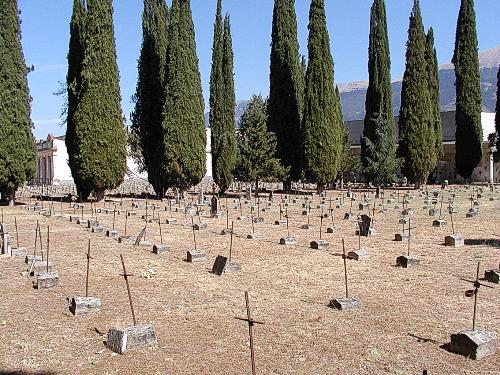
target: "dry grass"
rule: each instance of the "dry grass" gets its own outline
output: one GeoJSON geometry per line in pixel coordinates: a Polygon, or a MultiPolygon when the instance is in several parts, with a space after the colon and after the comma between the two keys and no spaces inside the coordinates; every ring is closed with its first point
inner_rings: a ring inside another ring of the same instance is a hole
{"type": "MultiPolygon", "coordinates": [[[[327,305],[332,298],[344,296],[341,236],[345,238],[347,250],[358,248],[355,223],[341,220],[348,207],[335,209],[336,223],[342,227],[339,233],[322,235],[332,243],[327,252],[309,249],[309,242],[319,237],[318,210],[310,220],[316,227],[309,231],[298,229],[306,220],[300,204],[290,208],[290,232],[298,238],[298,246],[278,246],[278,239],[286,234],[286,228],[273,225],[278,216],[279,196],[275,195],[275,204],[263,214],[266,223],[256,224],[256,230],[264,236],[263,240],[252,241],[245,238],[251,231],[250,221],[235,221],[233,259],[241,264],[243,271],[218,277],[209,272],[216,256],[228,254],[229,236],[220,236],[227,220],[202,218],[209,228],[197,234],[198,247],[207,250],[210,260],[196,265],[185,262],[186,251],[194,247],[190,226],[183,226],[184,214],[174,213],[181,225],[161,225],[165,241],[173,247],[170,255],[154,256],[149,248],[137,248],[122,244],[69,222],[67,216],[74,211],[65,204],[63,219],[47,218],[19,208],[4,208],[5,221],[14,235],[14,215],[18,219],[20,244],[33,251],[35,223],[39,219],[45,241],[47,224],[51,230],[50,256],[61,279],[59,288],[38,291],[32,288],[32,279],[22,278],[18,272],[25,270],[24,259],[0,257],[0,371],[24,370],[30,373],[49,371],[61,374],[250,374],[248,331],[246,324],[233,318],[245,315],[244,290],[249,290],[254,318],[266,323],[255,327],[256,359],[259,374],[378,374],[417,375],[427,368],[430,374],[500,374],[500,354],[476,362],[448,352],[440,347],[449,341],[450,335],[471,326],[473,300],[464,296],[464,291],[472,287],[459,277],[473,278],[477,262],[481,261],[481,270],[496,268],[500,257],[499,238],[499,200],[490,203],[487,196],[481,200],[480,217],[473,219],[464,218],[469,205],[466,194],[462,193],[459,212],[455,217],[455,229],[472,243],[460,249],[446,248],[443,243],[451,228],[434,228],[419,196],[410,205],[415,211],[412,220],[412,253],[423,261],[417,269],[399,269],[394,266],[396,257],[406,252],[406,243],[392,241],[399,229],[399,211],[390,206],[387,214],[376,213],[377,236],[362,239],[362,245],[370,249],[370,258],[364,262],[348,261],[350,293],[363,301],[362,309],[346,312],[332,310],[327,305]],[[125,283],[121,276],[120,254],[124,255],[128,271],[134,274],[130,284],[139,323],[155,322],[158,347],[131,351],[122,356],[112,354],[103,344],[107,330],[112,326],[132,324],[125,283]],[[102,298],[103,310],[97,316],[73,317],[68,309],[68,299],[85,291],[85,255],[88,237],[92,239],[90,295],[102,298]],[[154,268],[155,276],[149,279],[138,277],[140,273],[154,268]]],[[[500,333],[500,286],[493,289],[480,288],[478,326],[500,333]]],[[[143,226],[144,200],[137,216],[128,220],[128,234],[137,235],[143,226]]],[[[147,238],[159,243],[158,224],[148,224],[147,238]]],[[[106,228],[111,227],[113,214],[99,214],[99,221],[106,228]]],[[[117,215],[116,230],[123,232],[124,215],[117,215]]],[[[240,211],[231,209],[230,217],[234,220],[240,211]]],[[[162,223],[171,214],[161,211],[162,223]]]]}

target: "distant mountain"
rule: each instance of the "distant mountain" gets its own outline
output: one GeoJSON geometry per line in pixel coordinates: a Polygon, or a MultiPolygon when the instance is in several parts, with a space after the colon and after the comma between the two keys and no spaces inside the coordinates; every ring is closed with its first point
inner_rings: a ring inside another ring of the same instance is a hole
{"type": "MultiPolygon", "coordinates": [[[[497,73],[500,63],[500,45],[498,47],[479,53],[481,83],[483,102],[483,112],[494,112],[496,103],[497,73]]],[[[338,85],[341,96],[344,118],[345,121],[364,120],[365,112],[365,98],[368,85],[368,81],[357,81],[338,85]]],[[[456,99],[455,90],[455,76],[453,64],[445,64],[440,66],[439,74],[440,82],[440,101],[441,111],[445,112],[455,110],[455,103],[456,99]]],[[[392,82],[394,114],[395,116],[399,115],[401,96],[402,79],[392,82]]],[[[236,102],[235,113],[236,124],[238,125],[239,120],[249,102],[248,100],[241,100],[236,102]]],[[[208,126],[208,113],[205,113],[205,120],[206,126],[208,126]]]]}
{"type": "MultiPolygon", "coordinates": [[[[483,102],[483,112],[494,112],[496,101],[497,73],[500,62],[500,45],[498,47],[479,53],[481,83],[483,102]]],[[[345,121],[359,120],[364,119],[365,113],[365,98],[368,85],[367,81],[356,82],[338,85],[342,101],[344,117],[345,121]]],[[[454,66],[451,64],[440,65],[439,78],[440,76],[440,104],[442,112],[455,110],[455,103],[456,99],[455,90],[455,79],[454,66]]],[[[397,80],[392,83],[394,115],[398,115],[401,101],[401,94],[402,80],[397,80]]]]}

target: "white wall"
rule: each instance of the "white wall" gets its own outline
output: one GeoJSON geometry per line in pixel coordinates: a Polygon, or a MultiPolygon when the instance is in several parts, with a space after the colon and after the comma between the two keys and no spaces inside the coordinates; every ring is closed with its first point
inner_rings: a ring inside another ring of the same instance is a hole
{"type": "Polygon", "coordinates": [[[206,145],[206,172],[205,177],[212,177],[212,164],[211,143],[211,130],[210,128],[206,128],[206,136],[207,140],[206,145]]]}
{"type": "Polygon", "coordinates": [[[56,150],[53,155],[54,171],[54,182],[69,181],[73,181],[70,169],[68,163],[68,155],[66,147],[64,140],[57,139],[53,139],[53,145],[56,150]]]}

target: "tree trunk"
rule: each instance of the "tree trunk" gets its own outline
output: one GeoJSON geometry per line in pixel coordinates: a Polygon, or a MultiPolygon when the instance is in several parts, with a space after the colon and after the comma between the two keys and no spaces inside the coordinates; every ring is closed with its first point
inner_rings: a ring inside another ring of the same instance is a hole
{"type": "Polygon", "coordinates": [[[8,198],[8,205],[10,206],[14,206],[15,204],[15,190],[11,193],[10,194],[8,198]]]}
{"type": "Polygon", "coordinates": [[[318,195],[322,194],[325,189],[325,184],[321,183],[318,182],[317,185],[317,193],[318,195]]]}
{"type": "Polygon", "coordinates": [[[103,189],[99,189],[95,191],[96,202],[100,202],[105,199],[104,198],[105,190],[103,189]]]}
{"type": "Polygon", "coordinates": [[[340,181],[340,190],[342,191],[344,187],[344,176],[342,173],[340,181]]]}
{"type": "Polygon", "coordinates": [[[255,184],[255,198],[259,198],[259,181],[260,180],[256,179],[255,184]]]}
{"type": "Polygon", "coordinates": [[[287,180],[283,182],[283,192],[286,194],[290,194],[292,189],[292,182],[291,180],[287,180]]]}

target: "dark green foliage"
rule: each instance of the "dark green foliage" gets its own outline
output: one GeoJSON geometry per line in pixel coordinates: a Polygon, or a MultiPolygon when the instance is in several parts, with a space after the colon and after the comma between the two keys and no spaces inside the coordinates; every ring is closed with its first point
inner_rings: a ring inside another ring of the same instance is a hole
{"type": "Polygon", "coordinates": [[[102,198],[105,190],[117,187],[123,180],[126,170],[126,136],[120,104],[119,74],[117,64],[112,15],[112,7],[111,0],[86,0],[87,6],[83,34],[84,57],[81,66],[81,84],[80,91],[77,95],[77,103],[72,119],[74,130],[71,148],[70,166],[80,198],[86,199],[93,190],[98,200],[102,198]]]}
{"type": "Polygon", "coordinates": [[[21,43],[21,32],[17,0],[0,0],[0,191],[3,199],[8,199],[13,205],[17,188],[22,185],[33,176],[36,165],[36,150],[35,143],[32,133],[32,123],[30,119],[30,98],[27,79],[28,69],[25,64],[21,43]]]}
{"type": "Polygon", "coordinates": [[[67,97],[66,126],[67,124],[65,141],[69,158],[69,163],[76,186],[81,186],[75,158],[78,151],[78,146],[75,139],[76,123],[74,117],[81,93],[82,87],[82,65],[84,57],[84,44],[83,46],[85,16],[86,12],[84,5],[83,0],[73,0],[73,11],[70,26],[70,33],[69,50],[67,58],[68,60],[68,68],[66,80],[67,97]]]}
{"type": "Polygon", "coordinates": [[[259,181],[270,182],[282,180],[288,173],[288,169],[281,166],[279,159],[276,156],[276,136],[271,132],[267,130],[267,105],[260,95],[256,97],[254,94],[240,119],[237,145],[238,155],[236,172],[239,179],[246,182],[255,181],[258,192],[258,185],[259,181]]]}
{"type": "Polygon", "coordinates": [[[167,43],[168,10],[164,0],[144,0],[144,9],[142,19],[143,38],[140,57],[138,65],[138,81],[135,95],[132,99],[135,103],[135,109],[132,115],[132,131],[130,144],[132,152],[141,151],[144,168],[148,174],[148,179],[159,197],[163,197],[165,186],[162,173],[163,147],[163,139],[162,116],[165,99],[165,70],[167,43]]]}
{"type": "Polygon", "coordinates": [[[337,176],[342,152],[342,120],[340,116],[340,107],[334,86],[333,61],[330,51],[330,46],[324,6],[324,0],[312,0],[309,16],[309,29],[308,50],[309,56],[306,76],[303,127],[305,135],[305,165],[306,177],[318,184],[318,190],[322,190],[325,184],[331,182],[337,176]]]}
{"type": "Polygon", "coordinates": [[[210,92],[210,114],[209,118],[211,130],[212,172],[214,180],[219,187],[221,192],[225,192],[232,183],[234,170],[236,162],[236,130],[234,114],[235,102],[233,70],[233,56],[231,30],[229,17],[227,15],[224,21],[224,25],[222,25],[221,9],[221,1],[219,0],[217,6],[216,19],[214,27],[214,39],[212,65],[210,92]]]}
{"type": "Polygon", "coordinates": [[[393,118],[391,77],[390,72],[390,56],[385,5],[384,0],[374,0],[371,10],[369,45],[368,58],[369,84],[366,95],[365,107],[366,111],[363,134],[361,142],[361,151],[363,166],[363,173],[368,180],[378,184],[392,182],[395,176],[396,166],[396,137],[395,122],[393,118]],[[373,144],[386,151],[381,153],[373,149],[373,144]],[[385,129],[380,129],[376,126],[385,126],[385,129]]]}
{"type": "Polygon", "coordinates": [[[435,144],[433,161],[435,167],[442,153],[442,129],[440,111],[440,103],[439,92],[440,88],[439,83],[439,70],[436,50],[434,46],[434,34],[431,26],[426,36],[426,58],[428,77],[430,101],[431,108],[429,113],[434,131],[434,144],[435,144]]]}
{"type": "Polygon", "coordinates": [[[403,159],[403,174],[418,187],[426,181],[435,164],[434,160],[435,154],[435,132],[431,114],[434,109],[431,106],[428,78],[427,65],[425,57],[426,51],[426,39],[418,0],[415,0],[410,19],[406,57],[406,67],[402,83],[401,106],[399,120],[399,154],[403,159]]]}
{"type": "Polygon", "coordinates": [[[494,158],[496,162],[500,161],[500,67],[499,67],[497,75],[497,94],[495,122],[496,136],[496,151],[494,155],[494,158]]]}
{"type": "Polygon", "coordinates": [[[204,106],[201,87],[201,82],[196,51],[195,36],[189,0],[174,0],[171,7],[169,27],[169,42],[167,48],[166,73],[166,96],[163,125],[164,131],[164,171],[166,178],[166,187],[175,187],[183,191],[200,182],[205,175],[206,163],[206,135],[204,123],[204,106]]]}
{"type": "Polygon", "coordinates": [[[303,108],[304,76],[304,71],[301,65],[301,58],[299,54],[299,45],[297,39],[297,25],[294,0],[275,0],[274,6],[270,63],[270,90],[268,102],[268,129],[277,135],[277,155],[284,166],[291,167],[290,180],[285,184],[289,189],[291,180],[298,180],[302,177],[303,157],[303,133],[301,127],[301,116],[303,108]]]}
{"type": "Polygon", "coordinates": [[[457,23],[454,55],[452,61],[455,66],[456,84],[456,151],[455,160],[457,173],[466,179],[470,178],[474,169],[479,163],[482,158],[482,144],[483,138],[481,120],[482,101],[481,94],[478,49],[474,4],[474,0],[462,0],[457,23]]]}

